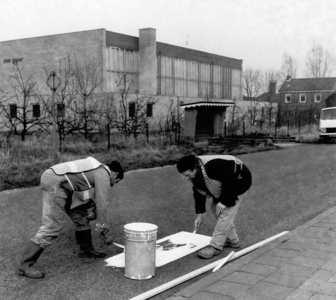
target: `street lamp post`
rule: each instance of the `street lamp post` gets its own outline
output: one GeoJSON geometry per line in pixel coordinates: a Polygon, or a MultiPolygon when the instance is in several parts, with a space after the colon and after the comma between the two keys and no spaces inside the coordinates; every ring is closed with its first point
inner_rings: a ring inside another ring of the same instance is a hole
{"type": "Polygon", "coordinates": [[[55,102],[54,98],[55,96],[55,92],[61,83],[61,82],[55,71],[52,71],[47,81],[47,83],[50,88],[52,92],[52,110],[53,130],[53,163],[56,164],[57,162],[57,154],[56,135],[56,119],[55,106],[55,102]]]}

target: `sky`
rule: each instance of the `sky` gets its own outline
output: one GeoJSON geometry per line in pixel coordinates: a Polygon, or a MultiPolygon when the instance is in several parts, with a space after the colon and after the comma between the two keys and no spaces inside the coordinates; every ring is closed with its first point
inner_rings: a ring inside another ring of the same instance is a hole
{"type": "Polygon", "coordinates": [[[0,41],[13,40],[34,37],[104,28],[109,31],[139,37],[139,29],[146,28],[156,28],[156,41],[243,60],[243,67],[267,70],[280,70],[285,52],[298,61],[298,77],[304,77],[305,62],[308,52],[312,49],[313,43],[319,44],[331,53],[336,55],[336,0],[331,0],[0,0],[0,18],[1,22],[0,41]]]}

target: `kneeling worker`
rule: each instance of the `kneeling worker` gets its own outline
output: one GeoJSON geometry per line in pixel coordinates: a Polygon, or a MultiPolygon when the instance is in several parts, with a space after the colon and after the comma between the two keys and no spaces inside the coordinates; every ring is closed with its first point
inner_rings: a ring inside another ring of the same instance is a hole
{"type": "Polygon", "coordinates": [[[113,160],[110,164],[104,165],[91,156],[87,158],[58,164],[46,170],[41,177],[42,201],[43,206],[42,215],[42,225],[36,234],[29,242],[23,254],[17,274],[26,276],[30,278],[43,278],[45,274],[33,266],[45,248],[51,245],[52,241],[60,234],[63,227],[65,212],[75,224],[75,234],[77,243],[80,245],[80,256],[95,258],[100,258],[105,257],[105,253],[98,252],[93,248],[90,221],[97,218],[96,229],[99,233],[105,244],[112,244],[112,238],[107,234],[109,230],[108,221],[108,206],[111,199],[111,187],[125,177],[122,166],[117,162],[113,160]]]}
{"type": "Polygon", "coordinates": [[[195,221],[195,229],[201,225],[203,216],[206,210],[206,197],[212,197],[213,201],[211,207],[217,218],[217,222],[209,245],[199,251],[198,255],[203,258],[210,258],[219,254],[224,247],[240,248],[240,244],[234,223],[235,217],[241,201],[238,197],[246,192],[250,187],[252,183],[252,177],[248,168],[236,157],[228,155],[218,155],[200,156],[188,155],[183,157],[177,162],[177,170],[190,180],[193,185],[193,192],[197,217],[195,221]]]}

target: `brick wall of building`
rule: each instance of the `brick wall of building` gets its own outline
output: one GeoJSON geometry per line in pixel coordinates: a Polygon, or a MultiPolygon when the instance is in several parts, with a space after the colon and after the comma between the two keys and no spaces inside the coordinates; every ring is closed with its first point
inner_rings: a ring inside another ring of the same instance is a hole
{"type": "MultiPolygon", "coordinates": [[[[24,66],[24,73],[27,77],[33,75],[41,90],[50,91],[45,82],[45,74],[43,70],[43,65],[48,70],[52,71],[58,69],[59,60],[66,58],[68,54],[75,55],[80,64],[84,61],[94,61],[99,67],[99,74],[103,79],[105,75],[103,51],[105,53],[106,36],[104,28],[96,30],[86,31],[72,33],[60,34],[56,35],[23,39],[10,41],[0,42],[0,87],[7,91],[9,87],[7,82],[9,77],[12,73],[13,61],[17,61],[24,66]]],[[[101,91],[105,88],[102,85],[101,91]]]]}
{"type": "Polygon", "coordinates": [[[127,35],[116,33],[110,31],[106,31],[106,46],[110,46],[115,47],[122,49],[132,50],[135,51],[139,51],[139,38],[127,35]]]}
{"type": "MultiPolygon", "coordinates": [[[[200,98],[157,96],[157,54],[166,55],[172,57],[230,68],[236,71],[234,76],[240,78],[240,70],[242,70],[242,60],[235,59],[204,52],[156,42],[155,29],[148,28],[140,30],[140,38],[114,33],[101,29],[71,33],[9,41],[0,42],[0,88],[6,91],[10,88],[7,82],[13,66],[13,62],[18,62],[24,66],[24,76],[28,77],[33,75],[41,92],[50,94],[50,90],[46,83],[47,75],[43,70],[43,66],[49,71],[57,71],[59,61],[70,55],[76,56],[80,66],[85,62],[94,62],[98,67],[98,75],[102,80],[106,79],[106,47],[117,47],[123,49],[140,51],[141,59],[139,66],[139,92],[146,95],[150,101],[155,101],[152,121],[159,118],[165,118],[170,105],[177,107],[178,102],[190,103],[204,100],[200,98]]],[[[184,119],[185,135],[194,137],[195,133],[196,109],[184,119]]],[[[236,84],[232,89],[232,98],[241,99],[241,84],[236,84]]],[[[215,127],[215,132],[219,132],[218,124],[223,123],[225,114],[222,112],[216,116],[215,127]]],[[[101,93],[106,92],[106,81],[94,92],[101,93]]],[[[114,106],[119,104],[115,101],[118,97],[108,97],[114,106]]],[[[130,99],[140,96],[138,95],[129,95],[130,99]]]]}
{"type": "Polygon", "coordinates": [[[139,92],[142,94],[153,95],[157,94],[157,67],[156,44],[156,30],[151,28],[145,29],[140,29],[139,48],[140,61],[139,62],[139,92]]]}
{"type": "Polygon", "coordinates": [[[280,93],[279,95],[280,99],[280,103],[283,109],[288,110],[293,110],[297,109],[301,110],[305,110],[311,107],[315,107],[319,109],[325,107],[325,99],[333,92],[331,91],[325,91],[327,92],[296,92],[280,93]],[[320,93],[321,95],[321,101],[319,102],[315,102],[314,100],[314,96],[316,93],[320,93]],[[302,103],[301,104],[299,98],[301,93],[306,95],[306,102],[302,103]],[[291,102],[286,104],[285,99],[286,94],[290,94],[291,96],[291,102]]]}
{"type": "Polygon", "coordinates": [[[197,109],[195,108],[188,108],[185,110],[188,110],[188,113],[185,114],[184,123],[184,134],[183,134],[186,139],[191,139],[192,141],[195,137],[196,121],[197,113],[197,109]]]}

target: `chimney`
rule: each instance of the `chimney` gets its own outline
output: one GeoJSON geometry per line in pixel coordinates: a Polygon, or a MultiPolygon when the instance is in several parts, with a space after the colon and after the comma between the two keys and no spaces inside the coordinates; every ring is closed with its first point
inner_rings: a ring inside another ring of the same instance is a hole
{"type": "Polygon", "coordinates": [[[269,84],[269,90],[268,92],[269,96],[269,100],[270,102],[274,102],[276,98],[276,89],[277,81],[273,80],[271,80],[269,84]]]}
{"type": "Polygon", "coordinates": [[[286,80],[287,81],[291,81],[292,77],[289,75],[287,75],[286,80]]]}
{"type": "Polygon", "coordinates": [[[156,29],[151,28],[139,29],[139,57],[140,55],[139,64],[139,93],[145,95],[156,95],[157,91],[157,67],[156,44],[156,29]]]}

